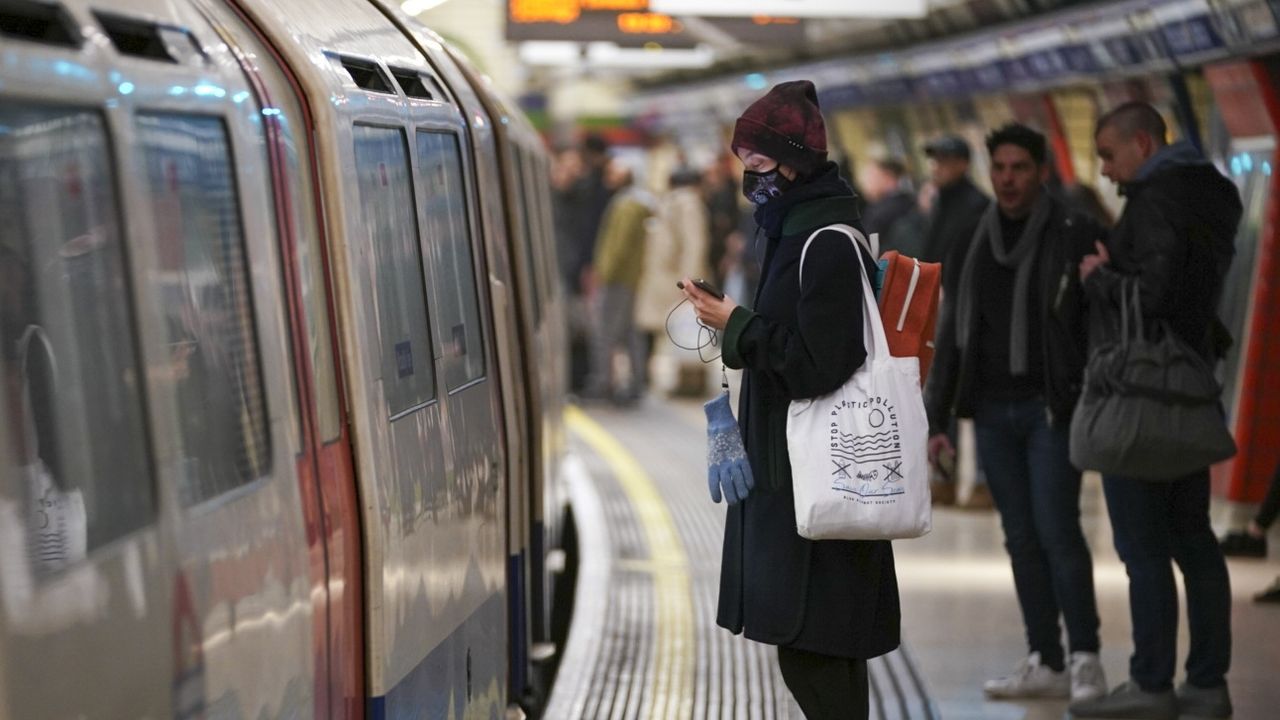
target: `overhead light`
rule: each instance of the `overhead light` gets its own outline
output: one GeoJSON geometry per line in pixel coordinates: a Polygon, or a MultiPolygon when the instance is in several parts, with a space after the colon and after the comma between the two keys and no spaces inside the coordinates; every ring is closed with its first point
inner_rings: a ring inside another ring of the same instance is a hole
{"type": "Polygon", "coordinates": [[[678,49],[666,48],[656,43],[649,43],[641,48],[624,48],[609,42],[592,42],[585,45],[573,42],[549,41],[526,41],[519,44],[519,59],[527,65],[548,66],[582,66],[598,69],[652,70],[707,68],[715,62],[715,52],[710,46],[701,45],[693,49],[678,49]]]}
{"type": "Polygon", "coordinates": [[[526,41],[519,44],[519,55],[522,62],[529,65],[574,65],[581,61],[581,51],[578,43],[565,41],[526,41]]]}
{"type": "Polygon", "coordinates": [[[416,15],[433,9],[449,1],[447,0],[405,0],[401,5],[401,10],[410,15],[416,15]]]}
{"type": "Polygon", "coordinates": [[[681,15],[742,17],[763,16],[826,18],[920,18],[927,14],[927,0],[895,0],[889,3],[882,0],[650,0],[649,11],[681,15]]]}
{"type": "Polygon", "coordinates": [[[647,46],[643,48],[624,48],[611,43],[596,42],[588,45],[586,61],[591,67],[604,68],[620,68],[640,70],[661,69],[700,68],[710,67],[715,62],[715,52],[710,46],[700,46],[693,49],[675,49],[647,46]]]}

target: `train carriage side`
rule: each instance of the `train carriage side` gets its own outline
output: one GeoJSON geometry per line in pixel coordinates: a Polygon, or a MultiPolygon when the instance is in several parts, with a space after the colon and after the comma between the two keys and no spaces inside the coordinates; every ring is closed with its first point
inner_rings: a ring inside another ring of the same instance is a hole
{"type": "Polygon", "coordinates": [[[259,111],[236,57],[191,5],[134,1],[100,5],[6,2],[4,27],[39,31],[6,35],[0,70],[0,203],[8,209],[1,247],[5,273],[3,367],[8,390],[1,400],[4,536],[0,541],[0,669],[0,716],[275,716],[311,714],[315,709],[311,566],[299,480],[310,465],[301,438],[273,202],[259,111]]]}
{"type": "Polygon", "coordinates": [[[508,676],[509,694],[514,700],[526,695],[530,634],[527,612],[528,583],[516,559],[526,557],[528,514],[525,510],[536,457],[528,419],[540,403],[524,363],[528,346],[528,307],[538,299],[522,292],[528,284],[527,269],[512,244],[523,229],[507,225],[505,209],[512,196],[504,181],[498,159],[505,151],[505,130],[511,119],[492,115],[490,93],[469,73],[464,73],[457,56],[449,52],[441,39],[393,3],[374,3],[403,30],[437,70],[462,109],[471,137],[479,195],[487,200],[482,206],[483,243],[490,294],[501,380],[506,455],[507,505],[504,509],[507,534],[508,676]]]}
{"type": "Polygon", "coordinates": [[[487,321],[489,292],[481,270],[480,218],[466,121],[440,77],[419,51],[377,8],[365,2],[247,3],[242,6],[297,76],[315,116],[315,139],[328,226],[330,269],[353,433],[365,561],[366,692],[372,716],[445,715],[450,709],[479,703],[501,711],[505,698],[505,645],[502,433],[492,330],[487,321]]]}
{"type": "MultiPolygon", "coordinates": [[[[464,58],[450,49],[450,53],[482,100],[490,117],[494,118],[508,232],[509,251],[517,277],[523,351],[519,358],[530,412],[522,418],[531,439],[527,486],[518,502],[513,497],[512,548],[513,586],[525,589],[520,595],[524,606],[513,609],[527,630],[528,648],[537,659],[513,657],[513,675],[534,670],[531,664],[542,664],[553,658],[552,608],[559,563],[551,560],[564,547],[561,529],[565,516],[565,493],[559,489],[563,443],[564,354],[557,343],[563,338],[563,317],[559,303],[555,248],[549,229],[550,205],[545,148],[539,135],[507,99],[492,89],[488,80],[464,58]]],[[[517,686],[526,678],[514,677],[517,686]]],[[[528,678],[533,684],[544,678],[528,678]]]]}

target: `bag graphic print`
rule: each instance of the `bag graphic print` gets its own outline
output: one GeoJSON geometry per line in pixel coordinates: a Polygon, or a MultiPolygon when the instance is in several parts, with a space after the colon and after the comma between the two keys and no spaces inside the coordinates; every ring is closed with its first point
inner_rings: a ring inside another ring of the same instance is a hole
{"type": "MultiPolygon", "coordinates": [[[[931,502],[927,458],[927,423],[920,385],[918,357],[891,357],[880,313],[868,278],[861,252],[857,254],[865,270],[859,273],[863,286],[863,338],[867,352],[866,361],[843,386],[827,396],[791,402],[787,418],[787,441],[792,471],[796,522],[799,535],[809,539],[876,540],[920,537],[931,530],[931,502]]],[[[833,228],[865,246],[866,241],[855,228],[835,224],[812,234],[802,252],[800,270],[802,284],[804,259],[810,243],[821,231],[833,228]]]]}

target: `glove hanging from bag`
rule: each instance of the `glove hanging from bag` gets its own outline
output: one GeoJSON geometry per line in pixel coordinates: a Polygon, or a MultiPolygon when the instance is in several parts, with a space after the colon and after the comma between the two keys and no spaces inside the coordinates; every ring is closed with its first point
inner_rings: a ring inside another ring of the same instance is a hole
{"type": "Polygon", "coordinates": [[[754,485],[754,480],[741,438],[738,425],[731,410],[728,390],[703,405],[708,422],[708,485],[713,502],[719,503],[723,495],[730,505],[744,500],[754,485]]]}

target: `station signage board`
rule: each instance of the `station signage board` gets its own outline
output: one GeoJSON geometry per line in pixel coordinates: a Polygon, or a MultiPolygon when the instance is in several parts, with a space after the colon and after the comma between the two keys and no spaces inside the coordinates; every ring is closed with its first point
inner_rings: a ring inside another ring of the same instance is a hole
{"type": "MultiPolygon", "coordinates": [[[[666,48],[683,49],[696,47],[702,39],[683,20],[688,14],[676,15],[652,11],[651,0],[507,0],[506,39],[514,41],[612,42],[623,47],[643,47],[655,45],[666,48]]],[[[804,40],[803,22],[793,18],[758,16],[729,18],[722,17],[699,19],[718,31],[744,43],[796,44],[804,40]]]]}

